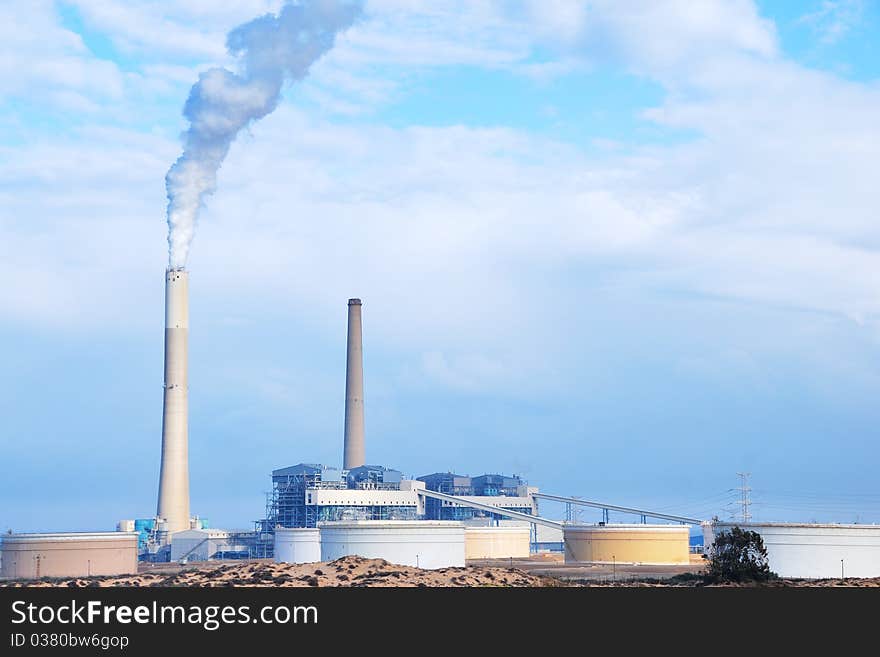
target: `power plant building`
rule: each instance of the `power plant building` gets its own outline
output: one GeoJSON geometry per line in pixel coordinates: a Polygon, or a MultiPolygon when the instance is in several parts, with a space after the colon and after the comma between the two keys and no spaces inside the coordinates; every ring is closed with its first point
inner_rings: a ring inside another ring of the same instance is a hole
{"type": "Polygon", "coordinates": [[[174,533],[171,538],[170,553],[170,560],[178,562],[195,561],[203,561],[211,559],[229,559],[248,558],[250,554],[250,547],[252,543],[253,532],[239,532],[217,529],[192,529],[174,533]]]}
{"type": "Polygon", "coordinates": [[[403,482],[399,472],[376,466],[363,466],[348,473],[318,464],[299,464],[272,472],[272,489],[267,504],[266,527],[270,529],[276,527],[315,527],[319,521],[346,520],[400,520],[415,519],[424,514],[418,495],[413,490],[419,483],[403,482]]]}
{"type": "Polygon", "coordinates": [[[272,471],[272,489],[267,498],[266,518],[257,522],[259,556],[270,557],[275,543],[273,535],[276,528],[314,528],[321,523],[347,521],[414,521],[418,520],[455,521],[482,519],[486,521],[499,520],[503,516],[472,508],[462,507],[445,500],[437,500],[420,495],[418,491],[435,486],[445,492],[452,490],[464,500],[473,499],[489,505],[532,515],[537,515],[536,503],[530,493],[538,489],[527,487],[520,478],[497,475],[487,475],[471,478],[445,473],[421,477],[415,480],[405,479],[399,471],[376,465],[363,465],[346,471],[318,464],[301,464],[272,471]],[[453,489],[446,484],[453,479],[461,484],[453,489]]]}
{"type": "MultiPolygon", "coordinates": [[[[451,473],[435,473],[417,478],[429,490],[439,492],[507,510],[533,515],[538,515],[537,503],[531,493],[538,492],[537,488],[527,486],[519,477],[494,474],[487,474],[475,477],[463,476],[451,473]]],[[[494,520],[502,520],[504,516],[456,504],[448,500],[428,499],[426,503],[426,518],[438,520],[471,520],[477,518],[490,518],[494,520]]]]}

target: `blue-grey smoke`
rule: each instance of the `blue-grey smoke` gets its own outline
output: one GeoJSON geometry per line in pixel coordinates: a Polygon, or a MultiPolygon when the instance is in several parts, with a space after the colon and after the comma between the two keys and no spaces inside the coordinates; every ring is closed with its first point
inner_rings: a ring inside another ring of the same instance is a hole
{"type": "Polygon", "coordinates": [[[362,0],[300,0],[286,3],[278,15],[270,14],[257,18],[234,29],[227,35],[227,49],[240,60],[237,73],[223,68],[213,68],[201,74],[191,90],[182,112],[191,124],[183,135],[184,151],[166,175],[168,236],[170,268],[181,268],[185,266],[193,237],[198,213],[205,196],[214,192],[218,170],[226,156],[233,141],[242,128],[272,112],[277,106],[284,82],[304,79],[312,64],[332,48],[337,34],[352,25],[362,10],[362,0]]]}

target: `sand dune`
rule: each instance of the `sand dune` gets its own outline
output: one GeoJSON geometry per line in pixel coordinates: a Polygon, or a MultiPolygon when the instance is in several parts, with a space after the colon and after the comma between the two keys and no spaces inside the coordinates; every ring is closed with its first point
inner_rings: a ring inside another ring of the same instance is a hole
{"type": "Polygon", "coordinates": [[[134,575],[81,578],[57,578],[29,581],[0,582],[0,585],[40,587],[54,586],[83,587],[87,586],[110,587],[186,586],[191,587],[308,587],[312,586],[329,587],[340,586],[363,587],[468,587],[472,586],[535,587],[558,586],[563,584],[553,578],[528,574],[518,569],[483,567],[456,567],[428,570],[393,564],[383,560],[349,556],[334,561],[308,564],[281,564],[265,561],[218,565],[206,564],[183,569],[176,572],[145,572],[134,575]]]}
{"type": "MultiPolygon", "coordinates": [[[[430,570],[394,564],[381,559],[367,559],[356,556],[349,556],[334,561],[305,564],[280,564],[267,560],[230,563],[204,563],[182,568],[173,564],[155,566],[136,575],[41,579],[0,582],[0,586],[21,587],[435,587],[550,587],[567,586],[628,587],[699,586],[699,579],[639,581],[635,579],[612,582],[581,579],[570,581],[527,572],[523,569],[494,566],[478,566],[454,567],[430,570]]],[[[880,578],[850,578],[844,579],[811,580],[781,579],[760,585],[772,587],[880,587],[880,578]]],[[[727,584],[726,586],[754,586],[754,584],[727,584]]]]}

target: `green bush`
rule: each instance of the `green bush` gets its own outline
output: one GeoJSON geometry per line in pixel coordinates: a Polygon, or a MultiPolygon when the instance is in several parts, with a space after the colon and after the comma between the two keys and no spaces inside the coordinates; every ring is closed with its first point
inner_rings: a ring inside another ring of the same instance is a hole
{"type": "Polygon", "coordinates": [[[757,532],[744,530],[735,525],[731,530],[719,533],[710,549],[708,557],[709,564],[705,576],[705,582],[710,583],[741,582],[755,582],[766,581],[778,577],[769,569],[767,554],[762,537],[757,532]]]}

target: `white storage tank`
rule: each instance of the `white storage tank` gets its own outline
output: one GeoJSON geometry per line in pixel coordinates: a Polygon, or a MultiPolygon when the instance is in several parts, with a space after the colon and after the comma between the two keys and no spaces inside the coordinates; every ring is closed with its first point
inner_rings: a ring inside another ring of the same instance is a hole
{"type": "Polygon", "coordinates": [[[117,526],[117,532],[135,532],[135,521],[132,519],[127,519],[118,521],[117,526]]]}
{"type": "Polygon", "coordinates": [[[789,523],[746,523],[720,522],[703,524],[705,550],[708,551],[716,535],[723,531],[729,531],[735,526],[760,534],[767,550],[769,568],[781,577],[802,578],[876,577],[880,576],[880,525],[789,523]]]}
{"type": "Polygon", "coordinates": [[[274,558],[277,563],[311,563],[321,561],[321,530],[317,528],[276,528],[274,542],[274,558]]]}
{"type": "Polygon", "coordinates": [[[437,521],[360,520],[352,521],[318,523],[321,533],[321,561],[330,561],[344,556],[357,555],[367,558],[380,558],[392,563],[431,569],[465,565],[465,529],[462,523],[455,521],[437,521]]]}
{"type": "Polygon", "coordinates": [[[465,541],[466,559],[528,558],[530,554],[530,542],[531,534],[529,526],[465,526],[465,541]]]}

